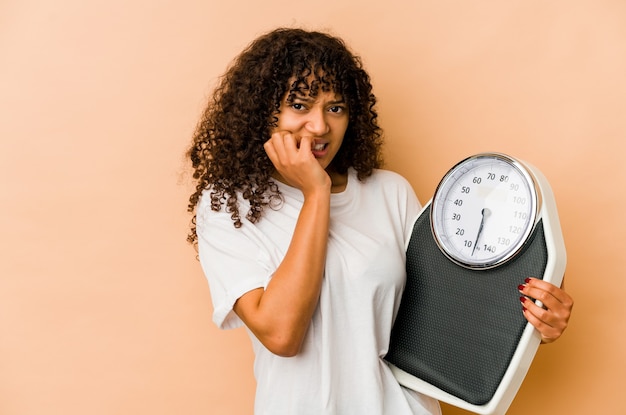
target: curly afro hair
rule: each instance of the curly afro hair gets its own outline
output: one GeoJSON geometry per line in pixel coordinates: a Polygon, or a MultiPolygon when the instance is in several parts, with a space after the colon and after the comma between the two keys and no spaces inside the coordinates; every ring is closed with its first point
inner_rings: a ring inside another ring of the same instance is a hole
{"type": "Polygon", "coordinates": [[[299,29],[279,28],[256,39],[239,55],[221,78],[195,131],[192,143],[187,153],[191,161],[196,184],[195,191],[189,198],[188,211],[194,214],[188,241],[193,244],[197,243],[195,208],[204,190],[210,188],[211,208],[218,211],[223,207],[230,213],[235,227],[241,227],[241,215],[237,198],[238,193],[249,202],[250,208],[244,217],[252,223],[261,219],[264,208],[279,205],[282,198],[272,177],[274,167],[264,150],[263,145],[270,137],[272,129],[276,124],[281,102],[286,96],[289,102],[298,94],[305,93],[313,97],[320,91],[333,91],[343,98],[349,110],[349,121],[342,145],[331,165],[334,171],[343,175],[352,167],[361,181],[382,165],[382,131],[377,124],[376,99],[373,94],[369,76],[364,69],[360,58],[351,53],[341,39],[324,33],[299,29]]]}

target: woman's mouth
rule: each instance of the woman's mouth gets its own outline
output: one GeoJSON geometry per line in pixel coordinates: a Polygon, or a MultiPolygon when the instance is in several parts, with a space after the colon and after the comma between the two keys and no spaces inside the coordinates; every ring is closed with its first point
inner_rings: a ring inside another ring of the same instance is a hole
{"type": "Polygon", "coordinates": [[[328,143],[314,143],[311,150],[312,150],[313,155],[317,158],[319,158],[323,157],[327,153],[328,143]]]}

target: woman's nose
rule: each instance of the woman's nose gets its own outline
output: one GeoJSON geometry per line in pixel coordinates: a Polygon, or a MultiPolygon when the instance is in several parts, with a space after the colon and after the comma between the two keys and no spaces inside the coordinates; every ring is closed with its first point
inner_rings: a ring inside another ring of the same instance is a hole
{"type": "Polygon", "coordinates": [[[323,110],[316,110],[310,112],[306,125],[307,130],[312,134],[316,136],[321,136],[329,132],[329,126],[326,119],[326,115],[323,110]]]}

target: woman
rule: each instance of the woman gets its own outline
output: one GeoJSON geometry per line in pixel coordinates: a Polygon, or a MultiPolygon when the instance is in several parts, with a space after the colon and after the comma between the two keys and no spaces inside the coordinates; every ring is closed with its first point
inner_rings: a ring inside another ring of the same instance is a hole
{"type": "MultiPolygon", "coordinates": [[[[190,197],[189,210],[196,214],[189,241],[198,245],[200,260],[209,283],[214,309],[214,322],[221,328],[247,327],[255,353],[255,374],[257,381],[256,414],[439,414],[437,401],[399,386],[384,360],[406,276],[404,249],[420,207],[411,186],[399,175],[381,169],[381,139],[370,80],[362,65],[341,40],[323,33],[292,29],[277,29],[256,39],[236,60],[224,75],[197,128],[189,153],[197,182],[196,191],[190,197]]],[[[520,287],[524,295],[541,299],[547,309],[541,309],[530,302],[519,308],[548,342],[559,337],[567,325],[573,301],[562,290],[539,280],[531,279],[520,287]]]]}

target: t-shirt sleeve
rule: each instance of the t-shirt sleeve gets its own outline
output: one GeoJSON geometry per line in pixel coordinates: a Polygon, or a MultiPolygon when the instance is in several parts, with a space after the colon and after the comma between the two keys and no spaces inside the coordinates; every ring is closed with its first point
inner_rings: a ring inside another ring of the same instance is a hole
{"type": "Polygon", "coordinates": [[[214,309],[213,316],[213,321],[219,328],[228,329],[240,327],[243,323],[233,310],[233,306],[239,297],[254,289],[266,286],[273,272],[268,253],[263,247],[263,241],[259,240],[261,236],[254,233],[254,227],[244,222],[241,228],[235,228],[229,213],[211,211],[209,207],[201,203],[197,211],[198,254],[201,265],[208,282],[214,309]]]}
{"type": "Polygon", "coordinates": [[[404,220],[404,234],[405,248],[408,247],[412,233],[414,224],[418,216],[422,209],[422,207],[410,183],[405,178],[400,176],[399,183],[400,187],[399,196],[399,207],[403,210],[402,213],[404,220]]]}

